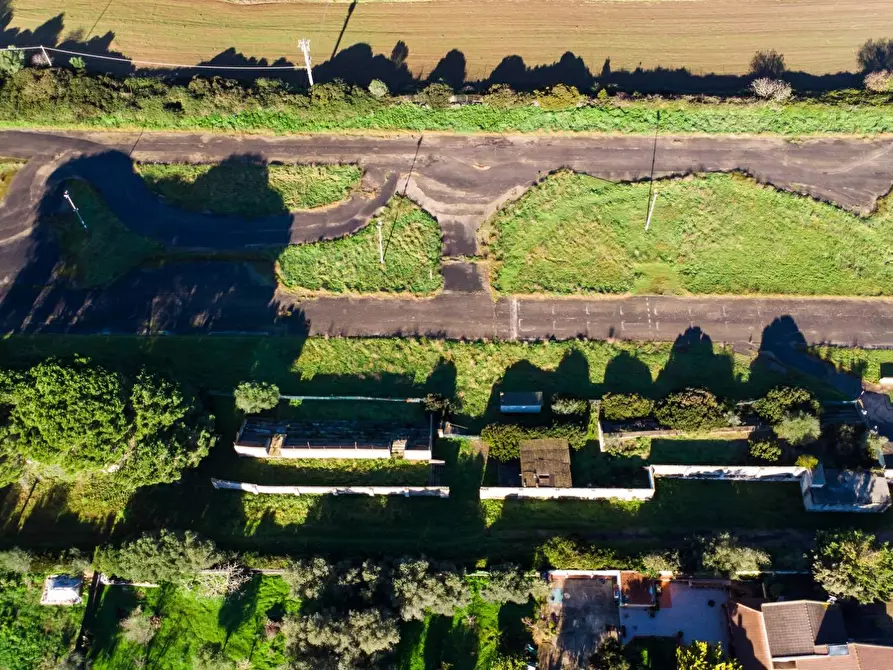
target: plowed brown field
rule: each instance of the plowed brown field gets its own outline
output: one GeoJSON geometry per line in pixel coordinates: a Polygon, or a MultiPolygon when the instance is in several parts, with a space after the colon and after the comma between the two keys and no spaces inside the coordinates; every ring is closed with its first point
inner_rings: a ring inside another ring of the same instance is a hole
{"type": "MultiPolygon", "coordinates": [[[[361,0],[350,18],[339,48],[366,42],[374,52],[388,55],[400,39],[409,47],[408,65],[414,74],[428,74],[445,54],[454,48],[465,54],[468,79],[485,78],[505,56],[520,55],[528,66],[556,62],[566,50],[578,55],[597,74],[608,57],[613,68],[689,67],[694,73],[744,73],[755,50],[774,49],[784,54],[789,68],[818,74],[856,69],[856,51],[869,38],[893,37],[892,0],[578,0],[434,0],[427,2],[365,3],[361,0]]],[[[230,48],[249,57],[299,59],[295,44],[300,37],[310,37],[315,63],[329,58],[346,18],[348,5],[340,3],[301,3],[241,5],[211,0],[14,0],[14,14],[10,28],[33,29],[62,13],[64,22],[63,37],[76,30],[92,36],[114,32],[113,48],[132,58],[188,63],[206,60],[230,48]]]]}

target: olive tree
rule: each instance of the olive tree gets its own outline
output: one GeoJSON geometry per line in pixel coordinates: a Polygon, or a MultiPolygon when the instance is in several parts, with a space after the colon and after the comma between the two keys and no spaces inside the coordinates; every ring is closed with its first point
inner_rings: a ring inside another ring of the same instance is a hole
{"type": "Polygon", "coordinates": [[[98,555],[98,567],[102,572],[134,581],[145,581],[155,583],[168,583],[186,586],[194,583],[199,572],[219,563],[222,559],[213,542],[202,538],[190,531],[179,533],[165,530],[155,533],[147,533],[136,539],[125,542],[119,546],[105,549],[98,555]]]}
{"type": "Polygon", "coordinates": [[[427,560],[406,560],[396,563],[393,580],[393,600],[401,618],[405,620],[422,620],[429,614],[452,615],[455,609],[465,606],[470,601],[470,594],[462,574],[455,571],[432,572],[427,560]]]}
{"type": "Polygon", "coordinates": [[[837,597],[852,599],[863,604],[889,600],[893,594],[893,552],[887,543],[878,544],[874,536],[858,530],[847,530],[820,534],[817,539],[817,547],[814,553],[813,571],[816,581],[830,594],[837,597]]]}
{"type": "Polygon", "coordinates": [[[280,398],[279,388],[274,383],[246,381],[239,384],[234,391],[235,404],[238,409],[246,414],[251,414],[274,408],[278,405],[280,398]]]}

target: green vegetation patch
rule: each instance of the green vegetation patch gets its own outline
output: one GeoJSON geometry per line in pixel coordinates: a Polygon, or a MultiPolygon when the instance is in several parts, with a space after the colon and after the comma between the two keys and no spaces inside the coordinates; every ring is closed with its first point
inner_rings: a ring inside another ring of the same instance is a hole
{"type": "Polygon", "coordinates": [[[93,188],[84,182],[72,180],[67,186],[73,200],[78,207],[88,229],[84,230],[74,213],[68,211],[55,219],[55,229],[66,268],[82,285],[89,287],[108,284],[163,251],[163,245],[139,235],[122,223],[93,188]]]}
{"type": "Polygon", "coordinates": [[[256,576],[237,596],[229,598],[206,598],[184,589],[171,586],[153,589],[136,589],[121,587],[105,588],[93,625],[94,640],[91,649],[93,667],[99,670],[122,670],[138,667],[167,668],[173,670],[191,670],[198,667],[228,667],[234,662],[247,662],[246,667],[268,670],[282,666],[286,661],[284,636],[267,626],[267,621],[297,609],[298,603],[290,598],[288,586],[278,577],[256,576]],[[121,628],[121,622],[138,607],[148,616],[156,617],[158,628],[148,645],[128,641],[121,628]]]}
{"type": "Polygon", "coordinates": [[[893,349],[860,349],[826,346],[817,346],[810,349],[811,353],[833,364],[839,369],[853,373],[871,382],[877,383],[883,377],[893,377],[893,349]]]}
{"type": "Polygon", "coordinates": [[[749,448],[747,440],[735,439],[702,439],[680,438],[651,439],[650,454],[644,458],[650,463],[657,464],[701,465],[744,465],[748,459],[749,448]]]}
{"type": "Polygon", "coordinates": [[[217,476],[252,483],[270,485],[293,485],[316,486],[343,485],[404,485],[425,486],[429,481],[429,464],[397,459],[255,459],[241,458],[229,468],[217,476]]]}
{"type": "Polygon", "coordinates": [[[9,161],[0,159],[0,202],[2,202],[8,191],[14,176],[20,170],[24,163],[17,161],[9,161]]]}
{"type": "Polygon", "coordinates": [[[338,292],[393,292],[431,293],[443,286],[440,272],[441,236],[438,224],[432,217],[403,197],[396,197],[367,227],[355,234],[336,240],[287,247],[278,258],[279,276],[285,286],[292,289],[319,290],[338,292]],[[381,225],[385,263],[380,263],[377,225],[381,225]]]}
{"type": "Polygon", "coordinates": [[[212,165],[172,164],[138,164],[137,171],[151,189],[163,197],[171,204],[192,211],[201,211],[254,218],[327,205],[345,199],[358,184],[362,175],[361,169],[353,165],[297,165],[265,164],[235,159],[220,164],[212,165]]]}
{"type": "Polygon", "coordinates": [[[582,175],[563,172],[549,178],[494,218],[491,245],[495,262],[494,283],[504,293],[647,293],[863,295],[893,294],[893,267],[883,250],[893,248],[893,213],[885,205],[871,219],[864,219],[830,205],[756,184],[753,180],[737,175],[715,174],[654,183],[657,198],[648,232],[645,228],[651,186],[647,183],[613,184],[582,175]]]}
{"type": "Polygon", "coordinates": [[[84,606],[41,606],[40,601],[45,575],[32,573],[21,575],[8,573],[0,575],[0,668],[7,670],[30,670],[43,667],[57,667],[56,663],[73,647],[84,612],[84,606]]]}

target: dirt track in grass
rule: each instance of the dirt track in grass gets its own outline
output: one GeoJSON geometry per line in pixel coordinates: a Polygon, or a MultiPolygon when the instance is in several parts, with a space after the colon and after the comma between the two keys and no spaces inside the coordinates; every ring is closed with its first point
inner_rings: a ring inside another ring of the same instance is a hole
{"type": "Polygon", "coordinates": [[[114,0],[14,0],[10,29],[32,30],[61,14],[63,23],[60,40],[77,31],[93,37],[114,33],[111,48],[133,58],[190,64],[208,60],[230,48],[248,57],[298,60],[296,41],[301,37],[311,38],[313,61],[318,64],[330,58],[343,27],[340,50],[364,42],[374,53],[388,55],[401,39],[410,49],[406,63],[413,74],[426,76],[451,49],[464,53],[467,79],[485,78],[507,56],[520,55],[528,66],[556,63],[565,51],[582,58],[597,77],[608,58],[612,69],[687,67],[694,73],[743,73],[756,50],[774,49],[783,54],[790,69],[820,74],[857,69],[856,52],[867,39],[893,36],[893,13],[887,0],[631,0],[620,2],[573,0],[488,0],[436,0],[428,2],[358,3],[345,25],[349,5],[338,3],[282,3],[243,5],[211,0],[114,0]]]}

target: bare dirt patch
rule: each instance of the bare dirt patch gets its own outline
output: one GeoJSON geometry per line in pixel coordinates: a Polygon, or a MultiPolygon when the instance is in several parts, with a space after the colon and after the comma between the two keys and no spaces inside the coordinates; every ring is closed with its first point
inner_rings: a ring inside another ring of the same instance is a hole
{"type": "Polygon", "coordinates": [[[389,55],[399,40],[408,46],[407,66],[415,75],[427,75],[447,53],[454,49],[464,54],[466,75],[470,79],[485,78],[507,56],[520,55],[527,66],[558,62],[564,52],[573,52],[598,76],[607,60],[610,68],[688,67],[695,73],[740,73],[746,71],[755,50],[774,49],[784,54],[789,68],[818,74],[856,69],[856,51],[868,38],[893,35],[893,17],[888,0],[751,0],[703,0],[697,1],[625,0],[621,2],[593,2],[585,0],[551,0],[546,17],[541,0],[440,0],[428,2],[360,2],[345,25],[347,7],[340,3],[308,3],[236,4],[214,0],[115,0],[15,0],[11,28],[34,29],[61,13],[64,23],[62,38],[75,31],[96,36],[114,33],[112,47],[132,58],[187,63],[206,61],[230,48],[249,57],[298,60],[297,38],[310,37],[314,62],[328,60],[343,28],[340,50],[362,43],[370,46],[371,53],[389,55]]]}

